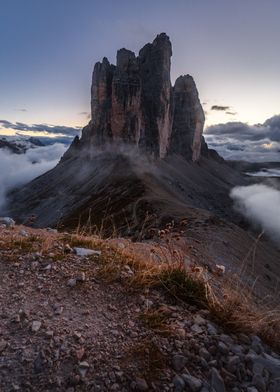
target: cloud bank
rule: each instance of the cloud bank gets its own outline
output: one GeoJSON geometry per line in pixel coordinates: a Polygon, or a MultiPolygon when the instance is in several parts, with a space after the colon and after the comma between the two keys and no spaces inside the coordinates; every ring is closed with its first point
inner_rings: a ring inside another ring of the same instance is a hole
{"type": "Polygon", "coordinates": [[[280,161],[280,115],[276,115],[261,124],[250,125],[242,122],[231,122],[209,126],[205,131],[206,140],[210,147],[215,149],[226,159],[254,161],[256,162],[265,161],[280,161]]]}
{"type": "Polygon", "coordinates": [[[255,185],[235,187],[231,192],[230,196],[234,200],[236,209],[240,212],[251,222],[259,227],[274,240],[278,242],[280,241],[280,191],[272,187],[261,184],[255,184],[255,185]]]}
{"type": "Polygon", "coordinates": [[[2,208],[5,204],[7,192],[16,187],[24,184],[30,181],[34,178],[53,168],[58,162],[60,158],[66,149],[65,145],[57,143],[51,146],[41,147],[30,149],[24,154],[19,155],[10,153],[6,150],[0,150],[0,208],[2,208]]]}
{"type": "Polygon", "coordinates": [[[35,124],[29,125],[24,123],[18,122],[13,123],[9,121],[5,120],[0,120],[0,127],[7,129],[12,129],[18,131],[18,133],[23,132],[33,132],[52,135],[60,135],[67,136],[72,138],[76,136],[77,135],[79,135],[80,129],[79,127],[71,127],[58,125],[40,124],[35,124]]]}

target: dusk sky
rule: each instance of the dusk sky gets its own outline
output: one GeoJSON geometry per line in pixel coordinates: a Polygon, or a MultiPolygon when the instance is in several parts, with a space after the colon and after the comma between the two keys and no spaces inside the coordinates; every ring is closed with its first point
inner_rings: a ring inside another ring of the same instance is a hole
{"type": "MultiPolygon", "coordinates": [[[[94,63],[106,55],[114,64],[117,49],[125,47],[137,52],[146,42],[151,42],[158,33],[165,32],[169,35],[173,45],[172,70],[172,82],[181,74],[191,74],[196,82],[207,118],[207,125],[232,121],[239,121],[251,124],[262,123],[269,118],[280,113],[280,29],[279,24],[280,0],[147,0],[137,1],[129,0],[107,1],[83,0],[0,0],[1,9],[0,42],[1,57],[0,66],[0,119],[13,123],[62,125],[72,127],[85,125],[88,121],[91,76],[94,63]],[[212,106],[218,106],[220,110],[211,110],[212,106]]],[[[5,126],[0,133],[9,132],[10,127],[5,126]]]]}

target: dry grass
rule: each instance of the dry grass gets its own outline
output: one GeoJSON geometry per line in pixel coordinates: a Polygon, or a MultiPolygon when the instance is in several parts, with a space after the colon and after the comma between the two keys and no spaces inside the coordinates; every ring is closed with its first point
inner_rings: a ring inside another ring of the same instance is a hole
{"type": "MultiPolygon", "coordinates": [[[[136,249],[137,244],[130,243],[123,249],[119,249],[116,242],[101,239],[96,236],[88,236],[77,234],[50,235],[45,233],[39,236],[32,234],[25,239],[15,234],[1,245],[2,249],[18,249],[23,252],[32,252],[40,250],[45,253],[53,251],[55,243],[69,244],[71,247],[78,246],[94,249],[102,250],[101,256],[93,258],[99,269],[98,276],[108,281],[121,280],[129,290],[141,290],[148,287],[159,289],[182,303],[192,304],[208,309],[214,319],[231,331],[255,334],[259,336],[278,351],[280,350],[280,310],[278,306],[272,304],[272,299],[267,299],[262,301],[257,301],[254,292],[254,287],[248,287],[238,275],[222,278],[213,276],[209,278],[207,271],[192,265],[186,266],[184,260],[186,255],[176,251],[176,236],[171,238],[168,232],[159,235],[168,237],[168,241],[164,244],[146,246],[149,250],[147,254],[153,250],[155,254],[160,255],[160,260],[156,261],[142,252],[142,248],[136,249]]],[[[143,321],[151,328],[160,329],[165,327],[165,319],[160,314],[147,312],[143,316],[143,321]]],[[[58,253],[63,258],[64,249],[56,252],[58,253]]]]}
{"type": "Polygon", "coordinates": [[[65,245],[68,244],[71,248],[76,247],[82,247],[90,249],[97,249],[104,248],[106,241],[95,235],[89,236],[88,236],[84,234],[70,234],[66,233],[61,236],[60,239],[65,245]]]}
{"type": "Polygon", "coordinates": [[[234,277],[238,281],[238,285],[233,285],[232,281],[226,279],[221,283],[219,295],[212,290],[208,298],[207,306],[213,316],[218,322],[231,331],[257,335],[276,350],[280,351],[280,307],[273,304],[271,300],[257,300],[253,293],[252,289],[240,282],[240,277],[234,277]]]}
{"type": "Polygon", "coordinates": [[[167,360],[164,354],[163,354],[155,343],[149,340],[144,340],[130,348],[127,353],[126,360],[128,364],[134,363],[136,368],[140,370],[140,374],[137,376],[144,377],[149,383],[159,378],[162,371],[166,368],[167,364],[167,360]]]}
{"type": "Polygon", "coordinates": [[[139,318],[145,325],[147,327],[154,330],[156,332],[163,335],[169,335],[173,332],[172,331],[171,327],[167,324],[168,316],[168,315],[164,313],[157,309],[158,310],[148,310],[140,314],[139,318]]]}
{"type": "Polygon", "coordinates": [[[6,239],[6,241],[2,243],[1,244],[1,249],[14,251],[15,250],[23,252],[31,252],[36,251],[40,248],[41,242],[41,241],[40,237],[34,236],[27,237],[15,236],[11,236],[10,238],[6,239]]]}
{"type": "MultiPolygon", "coordinates": [[[[131,289],[135,290],[149,287],[161,289],[167,294],[175,298],[180,302],[195,305],[209,310],[212,317],[220,324],[232,332],[240,332],[250,334],[256,334],[278,351],[280,350],[280,309],[267,301],[262,303],[256,299],[253,288],[241,282],[240,276],[230,276],[231,280],[214,276],[210,278],[208,272],[199,267],[191,266],[187,269],[183,260],[170,262],[171,255],[164,261],[157,263],[148,259],[144,259],[133,256],[131,249],[127,252],[108,247],[109,253],[105,252],[99,260],[100,264],[100,276],[110,281],[121,279],[126,265],[133,273],[122,280],[131,289]]],[[[155,314],[147,314],[143,317],[152,328],[158,328],[164,321],[155,314]]]]}

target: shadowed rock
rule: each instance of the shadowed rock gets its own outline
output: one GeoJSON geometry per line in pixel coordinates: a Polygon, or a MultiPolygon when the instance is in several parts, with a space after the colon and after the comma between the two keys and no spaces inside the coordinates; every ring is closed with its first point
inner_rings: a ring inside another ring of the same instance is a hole
{"type": "MultiPolygon", "coordinates": [[[[140,150],[153,156],[163,158],[168,154],[178,154],[189,160],[198,161],[201,154],[202,135],[204,123],[204,115],[195,84],[191,76],[182,76],[178,78],[173,89],[170,80],[170,71],[172,51],[171,43],[167,34],[163,33],[156,37],[154,41],[145,45],[140,51],[138,57],[131,51],[123,48],[118,51],[116,66],[111,64],[106,58],[96,64],[93,72],[91,92],[91,121],[83,130],[80,142],[81,147],[86,145],[103,146],[107,144],[117,144],[122,143],[136,145],[140,150]]],[[[74,146],[77,148],[77,139],[74,146]]]]}

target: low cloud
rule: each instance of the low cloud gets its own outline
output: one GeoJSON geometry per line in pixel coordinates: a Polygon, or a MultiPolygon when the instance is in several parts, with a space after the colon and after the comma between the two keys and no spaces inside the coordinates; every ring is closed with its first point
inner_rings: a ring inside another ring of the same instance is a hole
{"type": "Polygon", "coordinates": [[[262,124],[251,125],[240,122],[231,122],[209,126],[205,131],[206,140],[211,148],[215,148],[225,159],[242,159],[254,161],[280,161],[280,114],[267,120],[262,124]],[[237,153],[233,153],[233,151],[240,151],[237,153]]]}
{"type": "Polygon", "coordinates": [[[27,109],[23,108],[19,108],[21,109],[14,109],[15,111],[22,112],[27,112],[27,109]]]}
{"type": "Polygon", "coordinates": [[[279,242],[280,238],[280,191],[272,187],[261,184],[255,184],[255,185],[236,187],[232,189],[230,196],[234,200],[236,209],[240,212],[251,222],[262,230],[274,240],[279,242]]]}
{"type": "Polygon", "coordinates": [[[79,127],[71,127],[58,125],[42,124],[33,124],[31,125],[19,122],[15,122],[15,123],[5,120],[0,120],[0,127],[7,129],[11,129],[15,130],[19,132],[33,132],[45,134],[49,134],[69,136],[73,137],[77,135],[79,135],[80,129],[79,127]]]}
{"type": "Polygon", "coordinates": [[[213,105],[211,108],[211,110],[218,111],[226,111],[230,109],[230,108],[231,107],[227,106],[213,105]]]}
{"type": "Polygon", "coordinates": [[[30,181],[34,178],[53,168],[56,165],[66,149],[65,145],[57,143],[51,146],[41,147],[30,149],[24,154],[19,155],[10,153],[6,150],[0,150],[0,165],[1,169],[0,174],[0,208],[4,206],[5,204],[7,192],[30,181]]]}

